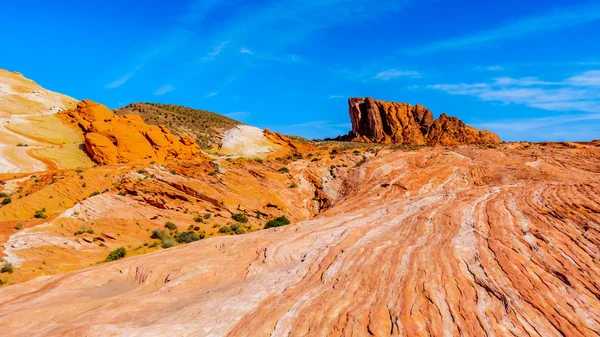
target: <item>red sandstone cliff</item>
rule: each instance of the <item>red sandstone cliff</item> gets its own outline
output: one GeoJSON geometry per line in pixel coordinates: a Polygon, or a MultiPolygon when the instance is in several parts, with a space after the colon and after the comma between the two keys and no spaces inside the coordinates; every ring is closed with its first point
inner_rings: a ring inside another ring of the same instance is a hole
{"type": "Polygon", "coordinates": [[[492,132],[478,130],[465,124],[457,118],[442,114],[438,119],[434,121],[433,113],[421,105],[414,106],[404,103],[388,102],[366,98],[349,98],[349,111],[352,124],[352,131],[344,138],[357,142],[369,142],[426,145],[491,144],[500,142],[500,138],[492,132]]]}

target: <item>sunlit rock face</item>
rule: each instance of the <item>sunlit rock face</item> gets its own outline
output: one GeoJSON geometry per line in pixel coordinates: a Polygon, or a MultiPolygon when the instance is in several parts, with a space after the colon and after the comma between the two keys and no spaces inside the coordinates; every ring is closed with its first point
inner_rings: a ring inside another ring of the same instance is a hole
{"type": "Polygon", "coordinates": [[[212,336],[597,336],[600,329],[600,253],[600,148],[591,143],[574,147],[557,144],[506,144],[490,150],[475,146],[437,147],[407,152],[382,149],[376,154],[365,154],[366,162],[349,170],[338,187],[340,193],[327,210],[310,220],[245,235],[220,237],[59,275],[0,288],[0,322],[5,336],[23,336],[35,331],[37,336],[163,336],[167,335],[212,336]]]}
{"type": "Polygon", "coordinates": [[[490,144],[500,143],[500,138],[495,134],[488,131],[481,131],[467,125],[455,117],[450,117],[443,113],[436,121],[432,112],[421,105],[414,106],[404,103],[386,102],[368,98],[349,98],[349,112],[352,125],[352,130],[345,139],[357,142],[367,142],[393,144],[428,145],[490,144]]]}

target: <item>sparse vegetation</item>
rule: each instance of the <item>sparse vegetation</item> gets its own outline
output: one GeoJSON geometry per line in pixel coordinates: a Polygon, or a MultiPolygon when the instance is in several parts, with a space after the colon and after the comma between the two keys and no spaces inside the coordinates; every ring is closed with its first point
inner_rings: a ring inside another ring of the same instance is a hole
{"type": "Polygon", "coordinates": [[[20,147],[27,147],[30,145],[20,142],[15,146],[20,147]]]}
{"type": "Polygon", "coordinates": [[[5,196],[7,197],[4,197],[1,203],[3,205],[7,205],[11,203],[12,201],[11,197],[9,196],[5,196]]]}
{"type": "Polygon", "coordinates": [[[166,249],[175,246],[175,242],[170,238],[165,238],[167,239],[162,240],[162,247],[166,249]]]}
{"type": "Polygon", "coordinates": [[[95,191],[91,193],[89,197],[91,197],[96,196],[102,194],[98,191],[95,191]]]}
{"type": "Polygon", "coordinates": [[[194,221],[200,223],[202,223],[204,220],[204,218],[198,215],[194,216],[194,221]]]}
{"type": "Polygon", "coordinates": [[[76,171],[77,173],[81,173],[85,171],[81,168],[77,168],[76,171]]]}
{"type": "Polygon", "coordinates": [[[177,175],[177,173],[174,169],[170,169],[172,170],[169,170],[170,174],[175,175],[177,175]]]}
{"type": "Polygon", "coordinates": [[[94,234],[94,230],[93,229],[88,227],[84,225],[82,227],[73,234],[76,236],[81,235],[86,233],[89,234],[94,234]]]}
{"type": "Polygon", "coordinates": [[[168,104],[144,103],[134,103],[115,111],[117,115],[131,114],[132,113],[140,115],[148,125],[166,125],[175,135],[180,136],[192,132],[191,136],[195,137],[199,146],[206,150],[212,148],[213,145],[218,144],[223,132],[242,123],[227,117],[208,111],[195,109],[187,107],[168,104]]]}
{"type": "Polygon", "coordinates": [[[172,231],[177,231],[177,227],[175,223],[171,221],[167,221],[165,224],[165,228],[166,228],[172,231]]]}
{"type": "Polygon", "coordinates": [[[291,223],[288,218],[284,216],[281,216],[277,218],[269,221],[269,222],[266,223],[265,228],[266,229],[275,227],[279,227],[288,225],[291,223]]]}
{"type": "Polygon", "coordinates": [[[151,238],[154,239],[158,239],[162,241],[163,239],[168,238],[168,235],[164,230],[160,229],[155,229],[152,231],[151,238]]]}
{"type": "Polygon", "coordinates": [[[298,185],[294,182],[290,184],[289,187],[289,188],[293,188],[291,189],[296,188],[297,188],[298,185]]]}
{"type": "Polygon", "coordinates": [[[366,156],[363,155],[362,159],[356,163],[355,167],[359,167],[366,163],[367,159],[366,156]]]}
{"type": "Polygon", "coordinates": [[[109,254],[107,257],[104,261],[105,262],[115,261],[121,259],[125,257],[127,253],[126,249],[122,247],[121,247],[117,249],[109,253],[109,254]]]}
{"type": "Polygon", "coordinates": [[[246,223],[248,222],[248,218],[242,213],[237,213],[232,215],[232,219],[240,223],[246,223]]]}
{"type": "Polygon", "coordinates": [[[36,210],[34,214],[34,218],[43,219],[49,218],[48,217],[48,215],[46,213],[46,209],[44,208],[40,210],[36,210]]]}
{"type": "Polygon", "coordinates": [[[287,167],[283,167],[278,170],[281,173],[285,173],[285,174],[289,173],[289,169],[287,167]]]}
{"type": "Polygon", "coordinates": [[[243,234],[247,232],[242,228],[242,227],[237,224],[232,224],[230,227],[231,232],[232,232],[239,235],[239,234],[243,234]]]}
{"type": "Polygon", "coordinates": [[[177,235],[175,239],[179,243],[189,243],[194,242],[200,240],[199,236],[195,233],[191,231],[186,231],[188,232],[182,232],[177,235]]]}
{"type": "Polygon", "coordinates": [[[12,273],[13,271],[13,267],[11,263],[5,263],[1,269],[0,268],[0,273],[12,273]]]}
{"type": "Polygon", "coordinates": [[[140,174],[146,174],[147,172],[147,170],[142,168],[143,169],[139,169],[137,172],[140,174]]]}
{"type": "Polygon", "coordinates": [[[21,230],[23,228],[23,224],[22,223],[18,223],[15,225],[15,229],[17,230],[21,230]]]}

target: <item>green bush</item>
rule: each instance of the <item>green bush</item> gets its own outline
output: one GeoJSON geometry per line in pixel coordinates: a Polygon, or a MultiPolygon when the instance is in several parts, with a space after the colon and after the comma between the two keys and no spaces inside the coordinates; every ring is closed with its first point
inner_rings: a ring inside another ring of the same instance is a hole
{"type": "Polygon", "coordinates": [[[164,238],[166,239],[162,240],[162,247],[166,249],[166,248],[170,248],[174,246],[175,246],[175,242],[172,239],[168,238],[164,238]]]}
{"type": "Polygon", "coordinates": [[[46,209],[44,208],[40,210],[36,210],[34,214],[34,217],[40,219],[46,219],[48,217],[46,213],[46,209]]]}
{"type": "Polygon", "coordinates": [[[202,223],[204,219],[202,219],[204,218],[198,215],[197,214],[194,218],[194,220],[195,222],[202,223]]]}
{"type": "Polygon", "coordinates": [[[98,191],[95,191],[91,193],[90,196],[91,197],[96,196],[102,194],[98,191]]]}
{"type": "Polygon", "coordinates": [[[125,248],[121,247],[117,249],[109,253],[109,254],[105,260],[105,262],[108,262],[117,260],[121,259],[125,257],[127,253],[125,248]]]}
{"type": "Polygon", "coordinates": [[[8,195],[6,198],[5,196],[1,203],[2,205],[6,205],[11,203],[12,201],[10,197],[8,195]]]}
{"type": "Polygon", "coordinates": [[[230,226],[230,230],[236,234],[243,234],[247,232],[237,224],[233,224],[230,226]]]}
{"type": "Polygon", "coordinates": [[[160,229],[155,229],[152,231],[151,238],[154,239],[158,239],[162,241],[163,239],[168,238],[168,236],[166,232],[164,230],[160,229]]]}
{"type": "Polygon", "coordinates": [[[175,239],[179,243],[189,243],[200,240],[199,236],[195,233],[191,231],[186,231],[188,232],[182,232],[177,235],[175,239]]]}
{"type": "Polygon", "coordinates": [[[6,263],[2,268],[1,270],[0,268],[0,273],[12,273],[13,271],[13,267],[11,263],[6,263]]]}
{"type": "Polygon", "coordinates": [[[290,184],[289,188],[293,188],[292,189],[297,187],[297,184],[294,182],[290,184]]]}
{"type": "Polygon", "coordinates": [[[171,221],[167,221],[165,224],[165,228],[166,228],[172,231],[176,231],[177,229],[177,227],[175,223],[171,221]]]}
{"type": "Polygon", "coordinates": [[[282,173],[289,173],[289,169],[287,167],[283,167],[278,170],[278,171],[282,173]]]}
{"type": "Polygon", "coordinates": [[[246,223],[248,222],[248,218],[242,213],[237,213],[232,215],[232,219],[240,223],[246,223]]]}
{"type": "Polygon", "coordinates": [[[231,231],[230,227],[226,226],[221,226],[219,229],[219,233],[226,234],[230,233],[231,231]]]}
{"type": "Polygon", "coordinates": [[[284,216],[281,216],[266,223],[265,228],[266,229],[275,227],[279,227],[291,224],[288,218],[284,216]]]}

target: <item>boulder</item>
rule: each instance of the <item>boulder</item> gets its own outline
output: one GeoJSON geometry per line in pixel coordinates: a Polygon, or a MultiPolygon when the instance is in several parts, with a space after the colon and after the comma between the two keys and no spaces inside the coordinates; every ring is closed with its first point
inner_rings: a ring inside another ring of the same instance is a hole
{"type": "Polygon", "coordinates": [[[88,100],[84,100],[78,104],[75,109],[62,112],[58,115],[65,121],[79,127],[85,138],[85,148],[90,157],[97,163],[103,164],[124,163],[141,163],[153,161],[160,163],[178,158],[183,159],[188,159],[202,154],[195,142],[194,138],[187,136],[180,137],[174,136],[165,126],[148,126],[140,116],[131,114],[122,116],[115,116],[113,112],[103,105],[88,100]]]}

